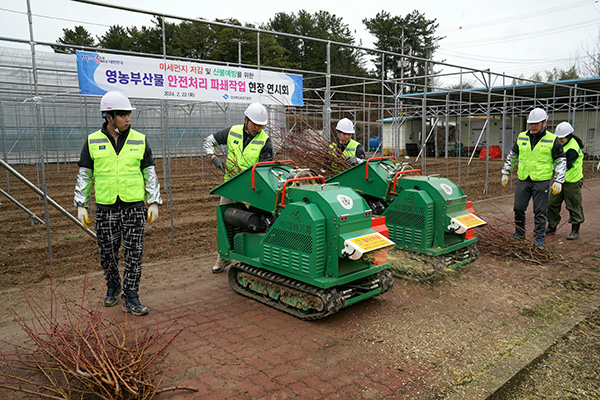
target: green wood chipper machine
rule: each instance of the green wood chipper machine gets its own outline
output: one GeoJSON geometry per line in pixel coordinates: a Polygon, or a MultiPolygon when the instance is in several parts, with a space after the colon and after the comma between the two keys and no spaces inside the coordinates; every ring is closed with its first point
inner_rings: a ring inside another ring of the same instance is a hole
{"type": "Polygon", "coordinates": [[[389,230],[389,239],[395,243],[396,248],[388,254],[394,276],[419,280],[428,280],[447,270],[451,270],[475,260],[478,255],[476,245],[477,239],[474,235],[474,228],[486,223],[470,211],[470,203],[461,189],[449,179],[434,175],[422,177],[422,172],[402,163],[397,162],[394,157],[378,157],[366,160],[327,180],[328,183],[335,183],[352,188],[363,197],[373,211],[373,215],[385,217],[385,224],[389,230]]]}
{"type": "Polygon", "coordinates": [[[304,320],[313,320],[328,316],[351,304],[388,291],[394,284],[386,257],[386,250],[394,247],[392,242],[372,228],[372,213],[366,202],[352,188],[342,187],[338,183],[326,184],[324,177],[316,175],[309,170],[297,168],[294,161],[259,162],[210,191],[235,202],[217,206],[218,251],[222,259],[230,261],[229,284],[238,293],[304,320]]]}

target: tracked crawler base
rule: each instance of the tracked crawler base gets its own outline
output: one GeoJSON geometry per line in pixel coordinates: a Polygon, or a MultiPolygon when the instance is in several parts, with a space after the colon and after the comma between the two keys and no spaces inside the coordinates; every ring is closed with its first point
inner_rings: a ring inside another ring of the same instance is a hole
{"type": "Polygon", "coordinates": [[[303,283],[266,270],[250,266],[239,262],[229,268],[229,283],[233,290],[242,295],[304,320],[314,320],[324,318],[337,312],[345,306],[357,301],[359,297],[372,296],[386,292],[393,287],[393,279],[388,269],[379,273],[345,285],[324,289],[303,283]]]}

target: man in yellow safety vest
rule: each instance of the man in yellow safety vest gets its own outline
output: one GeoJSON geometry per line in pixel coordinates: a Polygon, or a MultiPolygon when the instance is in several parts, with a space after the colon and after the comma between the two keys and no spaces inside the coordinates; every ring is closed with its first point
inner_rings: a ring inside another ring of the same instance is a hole
{"type": "Polygon", "coordinates": [[[95,227],[101,262],[107,287],[107,292],[103,302],[106,307],[111,307],[117,304],[122,289],[123,311],[139,316],[147,314],[148,308],[140,303],[138,293],[141,275],[144,230],[147,220],[150,224],[158,218],[158,205],[162,203],[160,187],[156,173],[151,149],[145,136],[131,128],[131,112],[135,109],[125,94],[119,91],[110,91],[103,96],[100,103],[100,109],[104,122],[101,129],[89,135],[83,146],[78,164],[79,169],[74,196],[74,204],[77,208],[79,221],[86,227],[90,222],[88,211],[93,183],[97,208],[95,219],[95,227]],[[122,281],[117,260],[122,237],[125,266],[122,281]],[[147,212],[143,200],[148,204],[147,212]]]}
{"type": "MultiPolygon", "coordinates": [[[[266,108],[261,104],[256,102],[249,105],[244,112],[245,116],[244,124],[236,125],[221,130],[208,136],[204,142],[205,153],[209,156],[214,167],[223,171],[225,181],[242,171],[252,166],[258,162],[273,161],[273,152],[271,140],[263,129],[268,122],[268,114],[266,108]],[[227,156],[225,166],[221,159],[214,154],[214,147],[220,145],[227,145],[227,156]]],[[[220,258],[217,253],[217,260],[212,269],[212,273],[219,273],[225,270],[228,263],[220,258]]],[[[230,199],[221,197],[220,205],[234,203],[230,199]]]]}
{"type": "Polygon", "coordinates": [[[529,129],[519,134],[508,155],[502,169],[502,186],[507,187],[510,172],[518,161],[517,179],[515,188],[514,205],[515,237],[525,237],[525,212],[528,206],[529,201],[533,196],[534,228],[534,238],[537,245],[543,247],[546,228],[550,186],[554,168],[554,183],[552,187],[552,194],[560,193],[565,180],[566,160],[562,145],[555,135],[547,130],[547,114],[542,108],[535,108],[529,114],[527,121],[529,129]]]}
{"type": "Polygon", "coordinates": [[[334,143],[330,146],[347,158],[345,159],[350,165],[358,164],[366,158],[363,146],[358,142],[352,139],[352,136],[355,132],[354,126],[351,120],[347,118],[343,118],[336,124],[336,131],[338,135],[338,144],[334,143]]]}
{"type": "Polygon", "coordinates": [[[560,212],[563,200],[570,216],[568,223],[571,224],[571,233],[567,236],[567,240],[574,240],[578,238],[580,225],[585,221],[582,205],[582,200],[581,189],[583,185],[583,161],[584,155],[582,150],[585,145],[580,138],[574,134],[574,128],[567,121],[559,123],[556,129],[556,134],[563,146],[566,157],[566,174],[562,192],[550,196],[549,210],[548,215],[548,227],[545,234],[551,234],[555,233],[561,220],[560,212]]]}

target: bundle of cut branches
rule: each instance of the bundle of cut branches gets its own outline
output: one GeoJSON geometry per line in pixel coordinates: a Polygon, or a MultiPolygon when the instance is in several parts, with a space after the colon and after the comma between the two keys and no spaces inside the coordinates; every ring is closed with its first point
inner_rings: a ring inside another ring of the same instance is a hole
{"type": "Polygon", "coordinates": [[[290,131],[284,128],[273,130],[271,134],[273,139],[278,145],[278,157],[282,159],[289,159],[295,161],[298,167],[310,169],[318,174],[326,177],[330,177],[342,172],[352,166],[346,160],[346,158],[333,142],[328,140],[318,131],[306,124],[306,129],[290,131]]]}
{"type": "Polygon", "coordinates": [[[488,222],[488,224],[475,230],[478,238],[477,247],[481,252],[504,258],[515,258],[524,261],[538,264],[557,263],[565,264],[565,261],[561,255],[552,251],[546,246],[541,246],[536,243],[534,237],[527,233],[522,236],[516,236],[511,232],[505,230],[488,222]]]}
{"type": "Polygon", "coordinates": [[[26,301],[33,315],[31,321],[13,312],[16,321],[29,337],[28,344],[18,345],[5,342],[0,351],[0,388],[46,399],[151,399],[158,393],[176,389],[196,390],[185,387],[158,388],[165,373],[158,368],[166,356],[165,349],[180,332],[172,332],[173,324],[164,329],[131,328],[127,322],[120,322],[104,317],[97,307],[93,308],[87,298],[80,302],[63,299],[62,307],[58,307],[57,296],[53,287],[48,309],[36,302],[30,294],[23,292],[26,301]]]}

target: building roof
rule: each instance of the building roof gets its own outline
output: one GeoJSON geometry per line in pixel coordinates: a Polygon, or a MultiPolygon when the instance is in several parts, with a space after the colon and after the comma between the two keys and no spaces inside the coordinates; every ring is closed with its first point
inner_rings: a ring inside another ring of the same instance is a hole
{"type": "Polygon", "coordinates": [[[428,107],[446,107],[448,102],[454,106],[458,105],[479,114],[487,110],[488,94],[490,98],[491,113],[495,114],[504,109],[511,110],[518,113],[530,111],[532,107],[543,107],[549,112],[597,109],[600,105],[600,77],[566,80],[542,83],[542,82],[497,86],[492,87],[489,91],[486,87],[457,90],[436,91],[405,94],[397,97],[406,104],[421,105],[424,95],[428,107]]]}
{"type": "Polygon", "coordinates": [[[406,120],[416,119],[420,119],[420,117],[413,116],[410,116],[406,117],[392,117],[384,118],[383,120],[379,119],[375,121],[379,123],[381,122],[388,123],[396,122],[396,123],[405,121],[406,120]]]}

